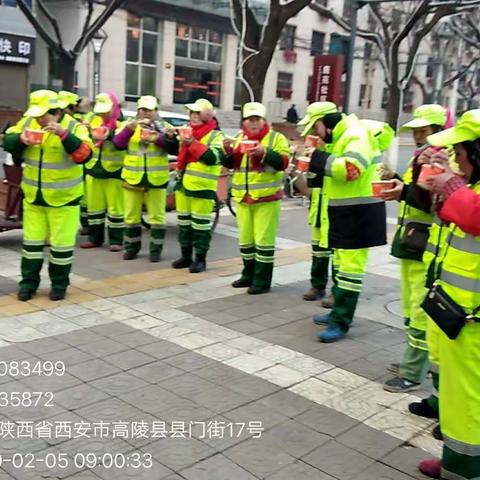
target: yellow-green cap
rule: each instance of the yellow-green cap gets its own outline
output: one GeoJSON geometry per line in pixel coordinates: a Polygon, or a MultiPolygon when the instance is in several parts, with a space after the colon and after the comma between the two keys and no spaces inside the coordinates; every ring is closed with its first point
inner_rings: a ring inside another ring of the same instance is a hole
{"type": "Polygon", "coordinates": [[[75,93],[63,90],[58,93],[58,97],[59,107],[62,109],[64,109],[71,105],[75,105],[78,101],[79,100],[79,96],[75,93]]]}
{"type": "Polygon", "coordinates": [[[316,121],[322,119],[325,115],[338,112],[337,106],[332,102],[314,102],[307,107],[306,114],[304,118],[300,120],[297,124],[299,126],[306,126],[301,134],[303,136],[307,135],[313,127],[316,121]]]}
{"type": "Polygon", "coordinates": [[[376,120],[362,119],[361,122],[372,134],[374,136],[380,151],[384,152],[389,148],[392,142],[395,137],[395,132],[388,123],[377,121],[376,120]]]}
{"type": "Polygon", "coordinates": [[[93,112],[98,114],[107,113],[111,112],[113,108],[114,107],[113,102],[109,95],[105,93],[101,93],[96,96],[95,105],[93,109],[93,112]]]}
{"type": "Polygon", "coordinates": [[[437,146],[445,146],[452,145],[468,141],[472,141],[480,138],[480,109],[475,109],[466,112],[459,118],[457,124],[453,127],[431,135],[427,137],[427,140],[430,145],[437,146]]]}
{"type": "Polygon", "coordinates": [[[413,116],[414,118],[410,121],[401,126],[400,130],[419,128],[425,127],[431,125],[436,125],[441,126],[445,125],[447,118],[447,112],[445,108],[440,105],[434,104],[425,104],[415,109],[413,116]]]}
{"type": "Polygon", "coordinates": [[[156,97],[149,95],[145,95],[147,96],[141,96],[138,100],[137,105],[137,109],[139,109],[143,108],[149,110],[154,110],[158,109],[158,101],[156,97]]]}
{"type": "Polygon", "coordinates": [[[184,107],[192,112],[200,112],[208,110],[214,111],[214,107],[212,103],[208,100],[203,98],[199,98],[201,99],[197,99],[194,103],[186,104],[184,107]]]}
{"type": "Polygon", "coordinates": [[[242,118],[246,118],[254,116],[263,117],[261,118],[266,118],[266,107],[262,104],[258,102],[249,102],[245,104],[244,103],[242,110],[242,118]]]}
{"type": "Polygon", "coordinates": [[[31,93],[29,97],[29,107],[23,116],[28,116],[36,118],[41,117],[47,113],[51,109],[56,109],[60,108],[58,97],[58,95],[56,92],[49,90],[38,90],[31,93]]]}

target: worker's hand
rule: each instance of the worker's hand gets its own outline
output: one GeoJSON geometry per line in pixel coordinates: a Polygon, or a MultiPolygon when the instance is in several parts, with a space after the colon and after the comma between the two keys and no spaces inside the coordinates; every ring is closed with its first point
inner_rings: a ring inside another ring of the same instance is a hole
{"type": "Polygon", "coordinates": [[[225,150],[229,150],[233,148],[234,139],[227,137],[226,136],[223,140],[223,146],[225,150]]]}
{"type": "Polygon", "coordinates": [[[265,151],[262,145],[259,143],[256,147],[249,150],[248,150],[247,154],[250,158],[255,157],[255,158],[262,157],[264,156],[265,151]]]}
{"type": "Polygon", "coordinates": [[[138,124],[138,121],[135,119],[131,119],[126,122],[126,127],[132,131],[136,131],[135,130],[138,124]]]}
{"type": "Polygon", "coordinates": [[[192,134],[192,136],[187,137],[182,140],[182,141],[187,147],[191,145],[195,140],[195,139],[192,134]]]}
{"type": "Polygon", "coordinates": [[[448,152],[444,149],[438,151],[435,151],[433,154],[430,159],[430,163],[433,164],[437,164],[445,168],[447,167],[450,169],[449,165],[450,159],[448,152]]]}
{"type": "Polygon", "coordinates": [[[392,181],[395,185],[393,189],[383,190],[380,195],[383,200],[387,201],[391,201],[395,200],[398,201],[401,199],[402,192],[404,187],[404,183],[397,179],[392,179],[392,181]]]}
{"type": "Polygon", "coordinates": [[[451,178],[455,177],[455,173],[452,171],[448,165],[443,168],[445,168],[445,172],[437,175],[431,176],[427,179],[428,186],[430,191],[435,194],[439,194],[439,195],[443,194],[445,185],[451,178]]]}
{"type": "Polygon", "coordinates": [[[381,180],[390,180],[394,178],[395,176],[395,171],[392,169],[387,165],[383,163],[382,163],[379,168],[379,173],[381,180]]]}
{"type": "Polygon", "coordinates": [[[28,146],[32,145],[32,142],[27,138],[26,133],[27,132],[23,131],[22,132],[20,135],[20,140],[23,144],[28,146]]]}
{"type": "Polygon", "coordinates": [[[171,127],[166,127],[164,131],[167,138],[172,139],[174,138],[176,134],[176,130],[175,129],[171,127]]]}
{"type": "Polygon", "coordinates": [[[55,122],[50,122],[44,129],[45,131],[56,135],[60,137],[67,131],[59,124],[55,122]]]}

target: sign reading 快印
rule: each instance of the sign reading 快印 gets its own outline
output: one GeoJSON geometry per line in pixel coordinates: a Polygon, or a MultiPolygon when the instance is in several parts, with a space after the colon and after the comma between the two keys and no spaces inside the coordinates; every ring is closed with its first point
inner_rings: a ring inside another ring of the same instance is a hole
{"type": "Polygon", "coordinates": [[[4,63],[8,63],[31,64],[34,59],[34,53],[35,39],[33,38],[9,34],[4,33],[0,33],[0,62],[4,63]]]}
{"type": "Polygon", "coordinates": [[[343,72],[344,60],[343,55],[316,55],[314,62],[314,66],[310,93],[309,98],[309,102],[324,101],[330,101],[340,105],[342,104],[342,83],[341,81],[343,72]]]}

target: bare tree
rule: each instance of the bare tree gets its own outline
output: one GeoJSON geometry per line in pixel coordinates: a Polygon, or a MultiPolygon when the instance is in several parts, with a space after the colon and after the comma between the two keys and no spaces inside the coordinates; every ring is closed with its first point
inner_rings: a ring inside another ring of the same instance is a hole
{"type": "Polygon", "coordinates": [[[123,5],[126,0],[106,0],[102,1],[92,0],[86,0],[87,13],[80,37],[75,43],[72,49],[65,46],[58,21],[48,8],[44,0],[36,0],[37,7],[49,23],[46,25],[35,15],[27,4],[25,0],[17,0],[17,5],[32,25],[38,34],[60,59],[60,73],[64,89],[72,89],[74,82],[74,72],[76,62],[79,56],[94,36],[102,27],[115,11],[123,5]],[[93,13],[95,4],[100,4],[104,7],[100,14],[93,20],[93,13]]]}
{"type": "MultiPolygon", "coordinates": [[[[386,85],[389,90],[389,96],[387,106],[387,122],[396,129],[405,89],[409,84],[415,71],[420,46],[424,38],[428,36],[441,19],[450,16],[474,9],[476,5],[480,5],[480,1],[474,0],[445,0],[441,1],[423,0],[409,0],[396,3],[394,7],[377,3],[368,3],[369,13],[372,23],[369,30],[358,28],[357,36],[376,45],[379,51],[379,61],[384,71],[386,85]]],[[[350,31],[350,26],[347,20],[315,1],[310,8],[332,20],[346,31],[350,31]]]]}
{"type": "Polygon", "coordinates": [[[282,31],[288,20],[296,15],[304,8],[311,4],[312,0],[291,0],[287,3],[280,2],[280,0],[270,0],[265,22],[262,26],[254,13],[254,9],[248,0],[231,0],[232,12],[232,24],[240,40],[240,49],[239,76],[243,83],[242,88],[242,102],[255,100],[262,101],[265,77],[281,35],[282,31]]]}

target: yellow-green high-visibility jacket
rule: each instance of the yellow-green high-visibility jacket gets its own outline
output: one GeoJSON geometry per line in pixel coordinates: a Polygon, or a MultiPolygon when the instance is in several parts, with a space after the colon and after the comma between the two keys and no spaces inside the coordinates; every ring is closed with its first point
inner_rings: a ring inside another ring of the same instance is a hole
{"type": "Polygon", "coordinates": [[[354,249],[366,248],[386,244],[386,218],[385,201],[372,196],[372,181],[379,180],[375,158],[381,154],[377,143],[372,134],[354,114],[348,116],[344,115],[342,119],[335,127],[332,132],[332,143],[329,149],[330,154],[326,162],[324,184],[322,194],[322,211],[321,215],[322,235],[320,246],[327,248],[354,249]],[[347,180],[347,163],[356,167],[360,174],[359,178],[352,180],[347,180]]]}
{"type": "MultiPolygon", "coordinates": [[[[26,201],[34,204],[39,190],[47,205],[56,207],[65,205],[81,197],[84,191],[83,180],[83,165],[76,164],[65,149],[60,138],[56,135],[51,133],[45,133],[41,144],[27,146],[23,153],[24,167],[21,187],[26,201]]],[[[90,146],[93,146],[87,128],[66,113],[59,122],[62,127],[90,146]]],[[[33,128],[33,119],[29,117],[23,117],[17,124],[9,129],[7,133],[19,133],[28,128],[33,128]]]]}
{"type": "MultiPolygon", "coordinates": [[[[241,162],[240,169],[234,171],[232,182],[232,194],[237,201],[241,201],[247,193],[254,200],[275,195],[283,188],[284,172],[275,170],[274,168],[267,165],[260,171],[249,169],[250,160],[248,155],[244,154],[241,162]]],[[[266,151],[271,150],[283,156],[290,157],[289,144],[287,138],[281,133],[271,130],[261,139],[261,144],[266,151]]],[[[241,133],[237,137],[234,143],[234,148],[238,147],[241,141],[247,138],[241,133]]]]}
{"type": "MultiPolygon", "coordinates": [[[[149,184],[157,187],[167,185],[169,178],[169,164],[167,152],[153,143],[147,143],[142,141],[140,136],[141,128],[138,124],[130,139],[124,161],[121,177],[130,184],[137,185],[141,183],[145,174],[149,184]]],[[[117,132],[124,128],[122,126],[117,132]]]]}
{"type": "Polygon", "coordinates": [[[196,192],[208,190],[216,192],[217,184],[221,169],[221,158],[223,154],[223,144],[224,134],[219,130],[212,130],[199,141],[206,146],[215,155],[216,161],[214,165],[208,165],[201,161],[192,162],[188,163],[183,175],[182,184],[186,190],[196,192]]]}
{"type": "MultiPolygon", "coordinates": [[[[464,309],[466,313],[470,313],[480,306],[480,236],[476,236],[465,233],[460,228],[451,223],[449,230],[447,244],[444,249],[442,257],[439,279],[439,283],[445,292],[459,305],[464,309]]],[[[476,193],[480,194],[480,181],[476,185],[470,186],[476,193]]]]}
{"type": "MultiPolygon", "coordinates": [[[[86,173],[97,178],[120,178],[121,168],[122,170],[125,152],[117,149],[111,140],[105,140],[100,146],[94,145],[92,153],[92,158],[85,164],[86,173]]],[[[95,114],[91,119],[89,124],[92,129],[103,125],[103,118],[95,114]]],[[[120,122],[117,122],[117,130],[120,126],[120,122]]]]}

